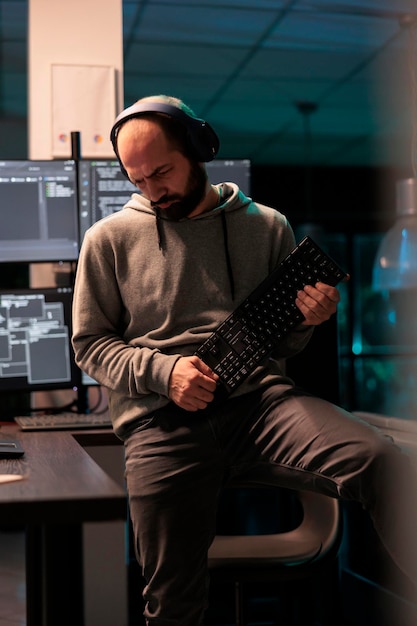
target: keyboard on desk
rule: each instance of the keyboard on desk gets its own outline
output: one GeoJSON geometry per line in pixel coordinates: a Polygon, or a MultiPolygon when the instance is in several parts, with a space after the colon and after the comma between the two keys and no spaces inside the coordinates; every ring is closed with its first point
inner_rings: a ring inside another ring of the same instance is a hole
{"type": "Polygon", "coordinates": [[[109,428],[112,424],[108,412],[98,413],[78,413],[68,411],[51,414],[26,416],[16,416],[14,419],[21,429],[26,431],[33,430],[71,430],[86,429],[109,428]]]}
{"type": "Polygon", "coordinates": [[[297,291],[304,288],[308,284],[314,284],[319,281],[335,286],[348,275],[309,237],[305,237],[280,264],[220,325],[198,349],[195,353],[220,377],[215,399],[220,400],[224,399],[242,383],[264,358],[269,356],[288,333],[305,319],[295,303],[297,291]]]}

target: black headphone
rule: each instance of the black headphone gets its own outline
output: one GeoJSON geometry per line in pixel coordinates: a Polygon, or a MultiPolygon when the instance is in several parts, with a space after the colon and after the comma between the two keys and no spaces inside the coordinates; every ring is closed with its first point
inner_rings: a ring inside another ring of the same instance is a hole
{"type": "Polygon", "coordinates": [[[199,162],[207,162],[213,160],[219,149],[219,138],[213,129],[206,121],[192,116],[176,106],[160,102],[145,101],[141,103],[137,103],[129,107],[120,113],[116,119],[111,130],[110,137],[114,151],[118,159],[122,173],[128,178],[128,175],[121,161],[117,147],[117,137],[120,127],[127,121],[147,113],[163,113],[181,122],[187,131],[186,136],[188,146],[191,156],[199,162]]]}

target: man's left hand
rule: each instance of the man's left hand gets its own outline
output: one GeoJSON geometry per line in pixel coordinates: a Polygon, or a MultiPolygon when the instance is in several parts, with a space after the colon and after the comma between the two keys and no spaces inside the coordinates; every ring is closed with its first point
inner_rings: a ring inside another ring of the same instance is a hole
{"type": "Polygon", "coordinates": [[[306,285],[304,289],[299,291],[295,303],[306,319],[301,323],[304,325],[318,325],[326,321],[336,312],[338,304],[340,300],[340,295],[337,288],[318,281],[314,286],[310,285],[306,285]]]}

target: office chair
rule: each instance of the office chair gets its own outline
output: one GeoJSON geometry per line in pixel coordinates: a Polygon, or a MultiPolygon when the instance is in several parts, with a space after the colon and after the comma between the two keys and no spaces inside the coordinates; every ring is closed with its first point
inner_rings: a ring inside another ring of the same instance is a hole
{"type": "MultiPolygon", "coordinates": [[[[258,583],[278,583],[284,595],[284,603],[289,605],[291,623],[306,625],[316,609],[313,605],[316,600],[324,604],[319,610],[327,615],[323,619],[329,619],[329,624],[337,624],[339,606],[338,601],[338,573],[337,554],[341,543],[342,529],[340,508],[337,500],[320,494],[304,491],[296,492],[279,488],[265,487],[266,497],[271,499],[271,488],[279,493],[286,492],[292,494],[299,508],[294,527],[286,530],[263,534],[217,534],[209,551],[209,568],[212,583],[233,583],[235,592],[234,605],[236,626],[246,626],[248,622],[245,599],[245,583],[250,583],[251,590],[258,583]],[[315,587],[321,589],[324,597],[319,598],[320,594],[315,587]]],[[[277,615],[276,619],[281,620],[282,616],[277,615]]]]}

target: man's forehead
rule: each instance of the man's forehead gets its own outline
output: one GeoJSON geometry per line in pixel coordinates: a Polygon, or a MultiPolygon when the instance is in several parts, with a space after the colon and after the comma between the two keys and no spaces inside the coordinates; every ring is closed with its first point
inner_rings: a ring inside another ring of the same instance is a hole
{"type": "MultiPolygon", "coordinates": [[[[167,166],[171,160],[172,148],[169,144],[163,132],[158,125],[135,124],[139,120],[132,120],[136,127],[129,132],[129,128],[122,127],[118,139],[118,149],[119,155],[124,165],[129,171],[133,178],[149,177],[162,168],[167,166]]],[[[148,120],[141,120],[142,123],[148,120]]],[[[126,125],[130,124],[130,120],[126,125]]]]}
{"type": "Polygon", "coordinates": [[[137,158],[143,157],[145,159],[153,158],[159,155],[159,159],[171,151],[167,138],[158,124],[146,123],[150,120],[141,120],[137,124],[138,120],[133,120],[130,128],[131,121],[127,122],[120,130],[120,136],[118,136],[118,152],[123,159],[127,156],[133,156],[137,158]]]}
{"type": "Polygon", "coordinates": [[[159,135],[163,135],[163,131],[161,127],[155,119],[151,119],[142,117],[131,119],[124,123],[120,128],[117,136],[118,142],[122,139],[132,138],[136,139],[140,138],[144,140],[151,140],[159,135]]]}

